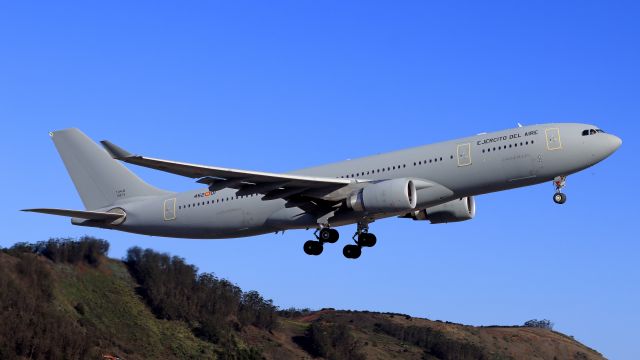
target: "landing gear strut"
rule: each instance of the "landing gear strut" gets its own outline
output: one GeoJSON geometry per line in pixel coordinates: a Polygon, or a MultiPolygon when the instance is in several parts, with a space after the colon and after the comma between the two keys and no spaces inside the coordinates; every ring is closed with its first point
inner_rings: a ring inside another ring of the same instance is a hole
{"type": "Polygon", "coordinates": [[[314,232],[314,234],[317,240],[310,240],[306,242],[303,247],[304,251],[306,254],[315,256],[320,255],[323,251],[323,243],[335,243],[339,238],[339,234],[337,230],[325,227],[318,229],[314,232]]]}
{"type": "Polygon", "coordinates": [[[559,176],[555,178],[554,179],[553,184],[554,184],[556,191],[553,197],[553,201],[557,204],[563,204],[565,203],[567,199],[566,194],[562,193],[562,189],[564,188],[566,181],[566,176],[559,176]]]}
{"type": "Polygon", "coordinates": [[[372,247],[376,245],[377,239],[375,235],[371,233],[369,233],[368,222],[362,221],[357,223],[357,230],[353,237],[355,244],[346,245],[343,250],[343,255],[347,258],[352,259],[356,259],[360,257],[362,252],[362,247],[372,247]]]}

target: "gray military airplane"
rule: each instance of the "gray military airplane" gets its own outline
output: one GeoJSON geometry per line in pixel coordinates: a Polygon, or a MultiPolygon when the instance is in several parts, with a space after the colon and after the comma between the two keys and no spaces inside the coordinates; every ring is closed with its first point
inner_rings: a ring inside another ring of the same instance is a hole
{"type": "Polygon", "coordinates": [[[567,197],[562,191],[567,176],[587,168],[605,159],[618,149],[622,141],[592,125],[572,123],[553,123],[521,127],[383,154],[284,173],[259,172],[170,161],[133,154],[107,141],[101,141],[104,150],[79,130],[69,129],[49,133],[87,210],[44,208],[23,210],[71,217],[71,224],[117,230],[155,236],[203,239],[214,239],[244,237],[293,229],[315,229],[316,240],[308,240],[303,247],[306,254],[321,255],[325,243],[335,243],[340,236],[335,227],[357,223],[354,244],[344,246],[343,255],[351,259],[360,258],[362,247],[373,247],[377,241],[375,235],[369,231],[369,224],[379,219],[396,216],[416,220],[427,220],[434,224],[470,220],[476,215],[474,196],[552,181],[556,189],[553,199],[557,204],[563,204],[567,197]],[[117,160],[195,179],[206,188],[179,193],[162,190],[147,184],[117,160]]]}

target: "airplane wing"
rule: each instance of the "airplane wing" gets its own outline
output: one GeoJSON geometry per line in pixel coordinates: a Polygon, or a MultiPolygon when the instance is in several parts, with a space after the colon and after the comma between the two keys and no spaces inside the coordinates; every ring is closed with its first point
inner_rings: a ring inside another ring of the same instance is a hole
{"type": "Polygon", "coordinates": [[[104,139],[102,144],[110,155],[115,159],[137,165],[197,179],[197,182],[208,185],[211,192],[227,188],[239,189],[238,196],[260,193],[265,195],[265,199],[286,198],[302,195],[330,201],[344,198],[345,194],[350,193],[355,188],[362,187],[366,181],[351,179],[333,178],[251,171],[202,165],[151,158],[133,154],[104,139]]]}
{"type": "Polygon", "coordinates": [[[34,209],[25,209],[20,211],[42,213],[46,214],[62,216],[92,220],[105,221],[112,222],[121,219],[126,215],[119,213],[102,212],[94,211],[70,210],[66,209],[46,208],[36,208],[34,209]]]}

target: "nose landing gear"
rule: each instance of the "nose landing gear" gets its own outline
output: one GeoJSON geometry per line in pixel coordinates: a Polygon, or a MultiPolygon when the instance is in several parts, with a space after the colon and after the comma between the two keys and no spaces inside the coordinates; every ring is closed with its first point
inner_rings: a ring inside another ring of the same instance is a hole
{"type": "Polygon", "coordinates": [[[553,184],[554,184],[556,191],[553,197],[553,201],[557,204],[563,204],[567,201],[567,197],[563,192],[562,194],[562,189],[564,188],[566,181],[566,176],[559,176],[555,178],[554,179],[553,184]]]}

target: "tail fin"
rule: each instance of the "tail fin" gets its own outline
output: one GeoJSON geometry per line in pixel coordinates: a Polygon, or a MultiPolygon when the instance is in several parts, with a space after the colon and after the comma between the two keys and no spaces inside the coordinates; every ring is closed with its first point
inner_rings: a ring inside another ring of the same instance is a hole
{"type": "Polygon", "coordinates": [[[67,129],[49,133],[81,198],[86,209],[93,210],[110,206],[119,200],[141,196],[162,195],[168,193],[144,182],[119,162],[115,160],[103,149],[78,129],[67,129]]]}

